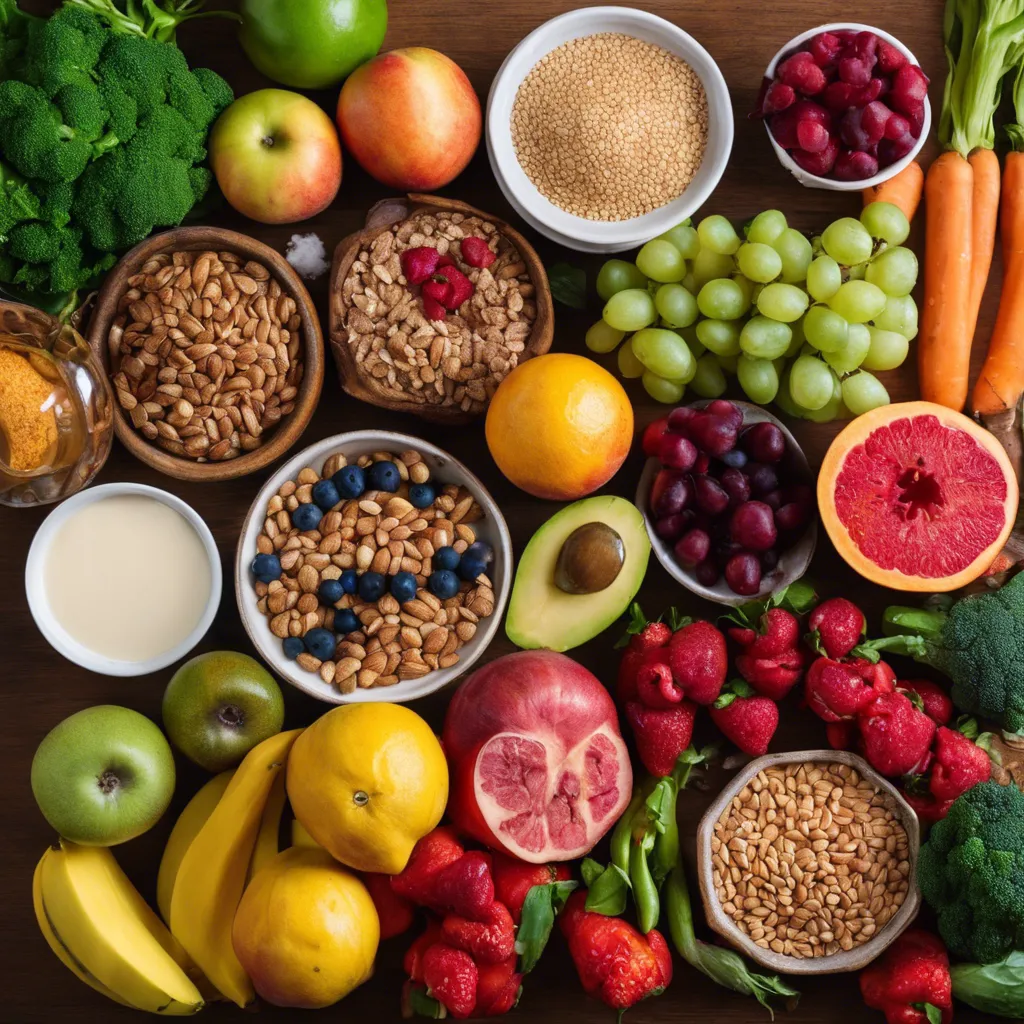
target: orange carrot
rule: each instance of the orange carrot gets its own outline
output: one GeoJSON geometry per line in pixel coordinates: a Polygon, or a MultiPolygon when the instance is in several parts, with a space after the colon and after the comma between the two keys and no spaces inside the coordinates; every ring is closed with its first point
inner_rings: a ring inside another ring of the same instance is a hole
{"type": "Polygon", "coordinates": [[[970,272],[971,276],[971,304],[968,323],[969,335],[973,335],[975,330],[993,255],[999,210],[1000,192],[1000,171],[998,158],[992,149],[978,148],[970,154],[969,159],[973,172],[972,211],[972,242],[970,272]]]}
{"type": "Polygon", "coordinates": [[[888,202],[898,207],[906,216],[908,220],[912,220],[920,202],[924,183],[924,173],[919,163],[911,161],[901,172],[886,181],[863,190],[863,202],[865,206],[873,202],[888,202]]]}
{"type": "Polygon", "coordinates": [[[971,307],[972,209],[973,170],[968,160],[951,149],[939,156],[929,168],[924,187],[926,210],[926,245],[924,263],[924,300],[918,349],[919,378],[922,398],[958,410],[963,409],[967,396],[972,330],[968,322],[971,307]]]}

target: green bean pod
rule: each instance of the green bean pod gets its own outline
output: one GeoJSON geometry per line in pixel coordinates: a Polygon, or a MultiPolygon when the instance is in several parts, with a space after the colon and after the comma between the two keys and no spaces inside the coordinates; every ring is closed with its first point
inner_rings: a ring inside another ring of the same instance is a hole
{"type": "Polygon", "coordinates": [[[645,836],[640,843],[633,843],[630,848],[629,865],[629,875],[640,929],[645,935],[657,926],[660,915],[660,899],[657,886],[652,875],[648,858],[654,844],[654,836],[645,836]]]}

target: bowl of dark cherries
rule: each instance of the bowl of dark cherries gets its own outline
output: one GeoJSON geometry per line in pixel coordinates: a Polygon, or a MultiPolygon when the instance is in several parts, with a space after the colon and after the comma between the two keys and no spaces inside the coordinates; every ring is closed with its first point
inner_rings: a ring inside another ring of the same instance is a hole
{"type": "Polygon", "coordinates": [[[651,543],[663,567],[683,586],[705,598],[731,607],[764,597],[802,577],[809,565],[817,540],[817,516],[813,477],[805,455],[788,429],[767,410],[752,404],[719,399],[679,407],[646,428],[642,446],[649,457],[639,483],[635,502],[644,514],[651,543]]]}

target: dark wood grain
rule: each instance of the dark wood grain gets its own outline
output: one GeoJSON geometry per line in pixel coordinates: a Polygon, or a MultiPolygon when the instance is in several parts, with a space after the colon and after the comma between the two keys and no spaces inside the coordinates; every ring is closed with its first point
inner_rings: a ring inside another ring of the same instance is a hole
{"type": "MultiPolygon", "coordinates": [[[[34,804],[28,782],[32,754],[43,735],[64,716],[95,703],[126,704],[158,719],[160,698],[169,673],[132,680],[99,677],[66,662],[50,648],[31,622],[24,594],[23,571],[27,549],[44,511],[0,511],[0,620],[5,646],[0,712],[0,760],[6,803],[0,839],[0,954],[5,982],[0,1020],[17,1024],[74,1020],[88,1024],[142,1019],[92,993],[57,962],[36,930],[29,893],[32,868],[52,835],[34,804]]],[[[815,24],[851,17],[890,30],[913,50],[932,80],[932,103],[940,102],[944,62],[940,36],[942,5],[939,0],[777,1],[721,0],[712,3],[648,0],[642,5],[680,25],[702,42],[721,66],[732,93],[737,129],[732,161],[706,208],[740,221],[766,207],[780,207],[799,228],[820,230],[834,216],[856,212],[859,197],[802,188],[777,164],[760,124],[745,120],[767,62],[786,39],[815,24]]],[[[420,44],[443,50],[465,68],[482,99],[506,52],[544,19],[579,5],[568,0],[393,0],[386,47],[420,44]]],[[[320,404],[299,445],[342,431],[379,426],[419,435],[451,451],[481,476],[505,512],[517,551],[557,505],[531,499],[502,478],[486,450],[481,424],[447,428],[366,406],[344,395],[330,365],[320,404]]],[[[144,466],[117,445],[99,481],[130,479],[166,488],[193,505],[206,518],[220,547],[228,580],[238,529],[260,482],[254,478],[207,484],[176,482],[144,466]]],[[[665,995],[630,1012],[635,1024],[710,1021],[744,1024],[768,1019],[754,1001],[729,994],[678,961],[676,978],[665,995]]],[[[612,1022],[613,1012],[585,998],[558,939],[527,983],[516,1019],[548,1023],[612,1022]]],[[[292,231],[317,231],[330,253],[341,239],[361,226],[367,208],[389,193],[348,160],[341,193],[328,212],[301,227],[262,227],[226,210],[213,222],[255,235],[282,252],[292,231]]],[[[270,84],[249,65],[234,39],[234,27],[206,21],[181,33],[180,43],[193,64],[207,64],[226,76],[239,94],[270,84]]],[[[782,1018],[792,1024],[877,1022],[881,1015],[862,1006],[854,976],[835,976],[799,984],[805,994],[798,1009],[782,1018]]],[[[376,977],[323,1019],[399,1021],[401,939],[382,948],[376,977]]],[[[158,857],[175,814],[202,781],[199,771],[182,764],[175,803],[163,822],[149,834],[118,849],[118,858],[146,896],[153,898],[158,857]]],[[[823,538],[812,572],[827,594],[847,594],[876,616],[893,594],[868,586],[842,565],[823,538]]],[[[481,150],[465,173],[443,192],[519,222],[504,203],[481,150]]],[[[695,616],[717,613],[678,588],[653,560],[639,597],[650,613],[674,603],[695,616]]],[[[824,746],[823,723],[798,708],[796,698],[787,702],[773,751],[824,746]]],[[[201,648],[249,648],[228,588],[219,616],[201,648]]],[[[596,300],[585,314],[558,308],[554,349],[583,352],[583,331],[600,314],[596,300]]],[[[613,630],[572,653],[608,682],[613,674],[613,630]]],[[[813,467],[818,465],[835,427],[796,424],[813,467]]],[[[289,725],[306,724],[325,708],[286,686],[289,725]]],[[[693,833],[709,794],[689,792],[681,805],[692,867],[693,833]]],[[[910,364],[885,380],[895,401],[916,398],[916,373],[910,364]]],[[[564,258],[584,265],[593,278],[600,261],[565,252],[526,231],[547,263],[564,258]]],[[[632,496],[643,459],[634,454],[606,490],[632,496]]],[[[1000,270],[995,266],[977,334],[986,340],[992,327],[1000,270]]],[[[639,388],[630,384],[639,428],[662,413],[639,388]]],[[[414,706],[437,726],[446,698],[442,695],[414,706]]],[[[325,327],[327,322],[326,276],[310,286],[325,327]]],[[[274,1021],[305,1021],[304,1014],[264,1007],[261,1016],[274,1021]]],[[[239,1018],[235,1008],[216,1006],[205,1012],[211,1022],[239,1018]]],[[[717,791],[727,776],[719,767],[708,780],[708,793],[717,791]]],[[[492,645],[488,658],[509,652],[511,644],[503,638],[492,645]]],[[[152,565],[150,587],[159,588],[162,566],[152,565]]],[[[110,557],[145,557],[142,552],[110,551],[110,557]]],[[[317,96],[333,112],[335,94],[317,96]]],[[[958,1008],[961,1022],[981,1019],[958,1008]]],[[[704,719],[698,739],[714,733],[704,719]]],[[[974,353],[976,373],[982,354],[980,341],[974,353]]]]}

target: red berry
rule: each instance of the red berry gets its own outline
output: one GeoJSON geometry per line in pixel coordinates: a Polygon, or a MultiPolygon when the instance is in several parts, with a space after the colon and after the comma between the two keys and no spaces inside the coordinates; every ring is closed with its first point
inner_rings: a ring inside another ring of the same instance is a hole
{"type": "Polygon", "coordinates": [[[825,88],[826,80],[824,72],[814,61],[813,55],[805,51],[801,51],[788,58],[779,65],[776,72],[778,80],[804,95],[809,96],[818,94],[825,88]]]}
{"type": "Polygon", "coordinates": [[[668,417],[663,417],[648,425],[642,436],[642,448],[645,454],[650,457],[658,457],[662,438],[669,428],[668,417]]]}
{"type": "Polygon", "coordinates": [[[802,121],[798,123],[796,132],[799,148],[806,152],[819,153],[827,148],[829,141],[829,133],[825,127],[815,122],[809,121],[802,121]]]}
{"type": "Polygon", "coordinates": [[[883,73],[891,74],[909,62],[902,51],[884,40],[878,40],[876,53],[878,69],[883,73]]]}
{"type": "Polygon", "coordinates": [[[808,45],[808,49],[818,66],[822,68],[829,68],[835,63],[841,51],[841,41],[835,34],[828,32],[823,32],[811,39],[808,45]]]}
{"type": "Polygon", "coordinates": [[[861,151],[848,151],[839,154],[832,172],[838,180],[855,181],[867,179],[878,173],[878,160],[869,153],[861,151]]]}
{"type": "Polygon", "coordinates": [[[421,246],[404,250],[399,257],[402,271],[409,283],[413,285],[419,285],[425,282],[438,267],[441,257],[436,248],[425,246],[421,246]]]}
{"type": "Polygon", "coordinates": [[[747,552],[742,552],[733,556],[726,564],[724,573],[727,584],[734,592],[742,596],[752,596],[758,592],[761,582],[761,567],[758,559],[754,554],[747,552]]]}
{"type": "Polygon", "coordinates": [[[444,306],[438,301],[425,295],[422,299],[424,314],[428,320],[435,321],[444,321],[446,316],[446,311],[444,306]]]}
{"type": "Polygon", "coordinates": [[[496,259],[496,255],[489,247],[484,239],[474,236],[467,236],[461,240],[460,247],[463,259],[469,265],[476,268],[485,268],[491,265],[496,259]]]}
{"type": "Polygon", "coordinates": [[[762,114],[766,115],[779,112],[792,105],[796,99],[796,93],[793,87],[780,81],[771,83],[766,92],[762,104],[762,114]]]}

